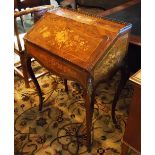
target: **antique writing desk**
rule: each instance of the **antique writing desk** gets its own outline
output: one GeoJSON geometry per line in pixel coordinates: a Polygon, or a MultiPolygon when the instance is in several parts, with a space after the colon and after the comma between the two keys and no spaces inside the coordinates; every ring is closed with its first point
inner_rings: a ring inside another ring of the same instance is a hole
{"type": "Polygon", "coordinates": [[[129,148],[130,148],[139,153],[141,152],[141,70],[140,70],[134,74],[130,79],[132,81],[134,88],[134,92],[132,102],[130,106],[129,113],[129,115],[126,128],[125,131],[122,141],[122,151],[121,155],[126,155],[129,148]]]}
{"type": "Polygon", "coordinates": [[[47,12],[25,36],[24,38],[27,57],[27,61],[26,61],[29,73],[35,84],[37,88],[40,99],[40,109],[41,111],[43,100],[41,90],[37,81],[34,75],[31,66],[31,62],[30,60],[32,56],[45,67],[57,75],[67,79],[75,80],[83,86],[86,111],[86,124],[87,146],[90,152],[91,140],[92,118],[93,113],[94,101],[94,95],[96,87],[101,80],[106,79],[113,74],[117,68],[118,68],[126,54],[128,43],[129,33],[131,28],[131,24],[123,23],[119,23],[90,16],[74,11],[60,8],[54,11],[47,12]]]}

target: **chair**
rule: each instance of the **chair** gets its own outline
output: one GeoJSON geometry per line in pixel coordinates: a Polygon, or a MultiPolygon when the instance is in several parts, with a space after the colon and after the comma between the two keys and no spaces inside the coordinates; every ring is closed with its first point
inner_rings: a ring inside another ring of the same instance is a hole
{"type": "MultiPolygon", "coordinates": [[[[18,12],[20,9],[19,4],[19,0],[14,0],[14,9],[15,13],[17,8],[18,12]]],[[[24,25],[24,24],[22,16],[20,16],[21,22],[22,25],[24,30],[25,30],[24,25]]]]}
{"type": "Polygon", "coordinates": [[[44,5],[49,5],[50,4],[50,0],[15,0],[13,1],[17,1],[19,11],[21,11],[21,9],[31,8],[44,5]]]}
{"type": "MultiPolygon", "coordinates": [[[[20,11],[23,9],[31,8],[44,5],[50,5],[50,0],[14,0],[14,9],[15,7],[20,11]]],[[[24,21],[22,17],[21,15],[21,18],[20,16],[21,20],[23,28],[24,28],[24,21]]],[[[32,11],[31,15],[31,17],[33,13],[32,11]]]]}
{"type": "MultiPolygon", "coordinates": [[[[17,64],[14,65],[14,69],[17,74],[24,79],[25,85],[26,88],[30,87],[29,85],[29,81],[31,80],[28,75],[27,70],[25,63],[25,58],[24,54],[25,52],[23,38],[25,34],[19,34],[19,31],[17,21],[17,17],[23,17],[21,16],[26,15],[30,13],[34,13],[34,22],[35,22],[49,9],[53,8],[53,6],[51,5],[44,5],[46,6],[35,7],[22,11],[16,11],[14,14],[14,24],[15,36],[14,49],[15,53],[19,56],[20,60],[20,64],[17,65],[17,64]],[[20,66],[22,69],[22,71],[20,70],[19,69],[20,66]]],[[[46,73],[43,73],[38,76],[40,76],[46,73]]]]}

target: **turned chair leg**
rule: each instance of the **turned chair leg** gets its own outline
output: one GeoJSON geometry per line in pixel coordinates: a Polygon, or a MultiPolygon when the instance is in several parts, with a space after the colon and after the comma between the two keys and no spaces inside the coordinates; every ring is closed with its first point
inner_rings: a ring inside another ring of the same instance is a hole
{"type": "Polygon", "coordinates": [[[20,16],[21,23],[23,28],[24,32],[26,32],[25,28],[24,21],[22,16],[20,16]]]}
{"type": "Polygon", "coordinates": [[[119,125],[116,119],[115,113],[115,109],[119,98],[122,90],[124,87],[129,77],[129,72],[126,66],[124,66],[126,65],[122,66],[120,70],[121,70],[121,78],[119,83],[117,87],[117,89],[115,93],[112,105],[112,111],[111,116],[112,114],[112,120],[115,125],[115,126],[119,128],[119,125]]]}

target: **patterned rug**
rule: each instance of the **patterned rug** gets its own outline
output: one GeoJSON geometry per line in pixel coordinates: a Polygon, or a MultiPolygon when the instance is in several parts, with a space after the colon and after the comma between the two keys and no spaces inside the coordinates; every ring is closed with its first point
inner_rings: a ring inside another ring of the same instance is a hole
{"type": "MultiPolygon", "coordinates": [[[[130,82],[127,83],[126,86],[122,92],[117,106],[116,112],[117,118],[121,125],[120,129],[116,129],[113,124],[111,118],[111,105],[116,87],[118,83],[120,78],[120,74],[118,72],[111,80],[106,83],[101,83],[97,90],[97,94],[95,98],[95,106],[93,120],[93,127],[92,131],[93,139],[93,144],[91,153],[87,152],[85,144],[86,140],[85,129],[85,109],[84,105],[85,103],[82,96],[82,92],[74,81],[68,81],[69,92],[68,94],[64,91],[64,87],[63,80],[59,77],[56,76],[51,73],[49,73],[39,78],[38,79],[40,85],[44,95],[44,102],[43,111],[41,112],[38,111],[38,105],[39,99],[37,93],[33,84],[33,82],[30,82],[30,88],[25,88],[24,81],[19,76],[15,75],[14,95],[15,103],[14,107],[15,129],[15,155],[119,155],[121,151],[121,139],[123,135],[128,115],[128,108],[131,101],[132,94],[133,90],[132,86],[130,82]]],[[[31,15],[27,16],[24,16],[25,29],[26,31],[33,25],[33,21],[31,15]]],[[[37,63],[38,62],[33,62],[32,65],[35,73],[40,73],[46,70],[37,63]]],[[[20,19],[18,19],[18,24],[20,33],[24,33],[22,28],[20,19]]],[[[128,155],[137,155],[130,150],[128,155]]]]}
{"type": "MultiPolygon", "coordinates": [[[[117,107],[116,111],[117,117],[121,125],[120,129],[116,129],[113,124],[111,118],[111,105],[115,89],[118,83],[120,77],[118,72],[115,77],[106,83],[101,83],[97,90],[97,94],[95,98],[95,106],[93,120],[93,127],[92,131],[93,139],[93,144],[91,153],[87,152],[85,144],[86,140],[85,129],[85,109],[84,105],[85,103],[82,96],[82,91],[79,91],[79,89],[74,81],[68,81],[69,91],[68,95],[64,90],[64,85],[62,79],[50,73],[38,78],[42,90],[44,95],[44,102],[43,111],[41,112],[38,111],[38,96],[32,81],[30,82],[31,88],[25,88],[24,81],[15,75],[15,88],[14,92],[15,104],[14,108],[15,118],[15,155],[119,155],[121,150],[121,139],[123,135],[126,122],[128,115],[128,108],[131,101],[132,94],[133,90],[130,82],[128,82],[126,86],[122,92],[117,107]]],[[[38,73],[46,70],[40,66],[37,62],[33,62],[32,64],[34,71],[38,73]]],[[[134,152],[129,151],[129,155],[134,155],[134,152]]]]}

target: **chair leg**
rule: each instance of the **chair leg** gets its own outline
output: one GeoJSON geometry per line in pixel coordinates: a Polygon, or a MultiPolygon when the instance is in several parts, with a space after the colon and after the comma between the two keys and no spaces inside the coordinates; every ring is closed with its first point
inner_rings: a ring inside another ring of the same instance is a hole
{"type": "Polygon", "coordinates": [[[116,127],[119,128],[119,125],[116,119],[115,113],[115,109],[119,98],[122,90],[124,87],[129,77],[129,72],[126,66],[125,65],[120,69],[121,71],[121,78],[116,91],[114,97],[112,105],[112,111],[111,116],[112,114],[112,120],[116,127]]]}
{"type": "Polygon", "coordinates": [[[29,82],[28,78],[29,79],[27,68],[25,61],[25,58],[24,53],[21,53],[20,59],[21,61],[21,65],[23,73],[25,85],[26,88],[29,88],[30,87],[29,82]]]}
{"type": "Polygon", "coordinates": [[[24,17],[20,16],[22,26],[25,32],[25,27],[23,18],[24,17]]]}

